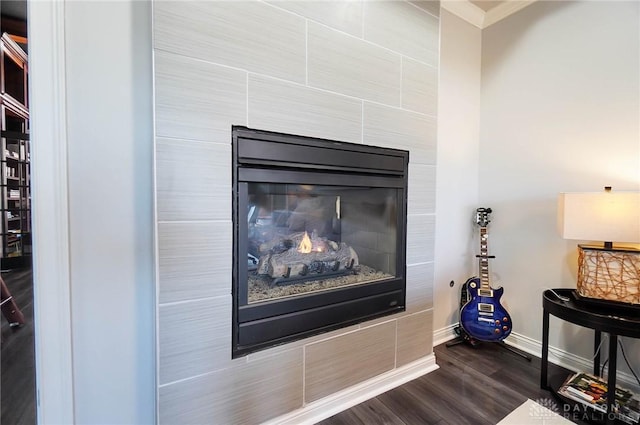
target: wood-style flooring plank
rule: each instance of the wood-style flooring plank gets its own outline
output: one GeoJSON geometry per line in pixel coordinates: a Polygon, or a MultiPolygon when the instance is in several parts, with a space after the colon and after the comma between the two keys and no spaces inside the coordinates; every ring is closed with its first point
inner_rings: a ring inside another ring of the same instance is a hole
{"type": "Polygon", "coordinates": [[[517,402],[509,403],[515,398],[513,394],[506,394],[507,388],[500,387],[496,388],[495,384],[471,369],[467,370],[448,368],[441,368],[433,373],[432,379],[419,379],[412,382],[412,386],[422,393],[422,400],[428,400],[432,407],[438,411],[445,420],[454,423],[487,424],[495,424],[497,418],[503,417],[511,411],[510,404],[521,404],[524,400],[517,402]],[[445,407],[446,416],[440,411],[445,407]],[[507,401],[500,399],[508,397],[507,401]]]}
{"type": "Polygon", "coordinates": [[[33,311],[33,286],[31,268],[26,267],[2,273],[2,277],[5,281],[13,298],[25,317],[25,325],[18,327],[10,327],[4,316],[0,317],[2,338],[2,345],[0,355],[0,398],[1,412],[0,423],[10,425],[36,425],[35,380],[35,361],[33,311]]]}
{"type": "Polygon", "coordinates": [[[401,386],[395,391],[389,391],[380,395],[378,399],[390,409],[402,420],[404,424],[416,424],[435,425],[439,424],[443,425],[448,423],[442,417],[442,416],[427,403],[425,403],[421,394],[411,390],[405,386],[401,386]]]}
{"type": "Polygon", "coordinates": [[[336,415],[323,422],[326,425],[368,425],[372,424],[397,425],[407,425],[398,416],[377,398],[373,398],[354,407],[342,413],[345,414],[336,415]]]}
{"type": "MultiPolygon", "coordinates": [[[[551,400],[553,395],[539,387],[540,381],[540,359],[535,357],[530,362],[496,343],[484,343],[474,347],[467,344],[456,345],[448,348],[443,344],[434,348],[439,369],[380,395],[374,398],[386,406],[405,425],[477,425],[481,424],[492,425],[498,422],[528,399],[537,400],[551,400]]],[[[320,425],[353,424],[378,424],[387,423],[388,411],[384,417],[377,418],[373,409],[366,410],[367,416],[363,416],[362,406],[358,405],[321,422],[320,425]]],[[[550,363],[550,373],[563,373],[567,375],[571,372],[550,363]]],[[[573,422],[583,424],[578,419],[573,422]]],[[[370,404],[371,400],[364,403],[370,404]]]]}

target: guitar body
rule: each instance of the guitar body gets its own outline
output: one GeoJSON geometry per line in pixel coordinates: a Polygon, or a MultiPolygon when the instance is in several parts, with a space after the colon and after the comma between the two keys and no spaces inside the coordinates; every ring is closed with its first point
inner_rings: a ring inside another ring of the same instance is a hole
{"type": "Polygon", "coordinates": [[[481,288],[481,283],[480,278],[475,277],[467,280],[466,285],[470,299],[463,307],[460,314],[460,323],[465,332],[472,337],[482,341],[494,342],[503,340],[511,333],[512,325],[510,316],[504,307],[501,305],[500,300],[504,292],[503,288],[494,289],[492,288],[481,288]]]}

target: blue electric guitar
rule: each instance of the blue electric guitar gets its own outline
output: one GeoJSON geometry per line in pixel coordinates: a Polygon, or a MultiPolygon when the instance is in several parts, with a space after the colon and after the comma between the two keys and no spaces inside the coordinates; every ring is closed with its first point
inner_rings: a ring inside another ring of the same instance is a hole
{"type": "Polygon", "coordinates": [[[489,281],[489,258],[495,258],[488,255],[488,242],[487,227],[489,221],[490,208],[478,208],[476,214],[476,222],[480,227],[480,244],[479,267],[480,277],[472,277],[465,283],[470,300],[462,307],[460,315],[460,324],[468,335],[481,341],[495,342],[503,340],[511,333],[512,325],[511,319],[508,313],[500,303],[500,299],[503,294],[503,288],[493,289],[489,281]]]}

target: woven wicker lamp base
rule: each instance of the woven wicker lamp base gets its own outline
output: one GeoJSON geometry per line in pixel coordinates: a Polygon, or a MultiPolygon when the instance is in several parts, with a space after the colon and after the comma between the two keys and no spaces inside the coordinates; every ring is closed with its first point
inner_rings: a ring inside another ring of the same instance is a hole
{"type": "Polygon", "coordinates": [[[623,303],[640,308],[640,250],[624,248],[603,249],[605,248],[579,245],[577,290],[577,294],[582,297],[599,300],[623,303]]]}

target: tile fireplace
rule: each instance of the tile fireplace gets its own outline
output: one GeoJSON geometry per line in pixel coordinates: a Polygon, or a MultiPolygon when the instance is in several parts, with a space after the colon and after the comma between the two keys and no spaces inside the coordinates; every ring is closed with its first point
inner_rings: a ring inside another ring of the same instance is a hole
{"type": "Polygon", "coordinates": [[[232,356],[238,357],[261,349],[403,311],[406,299],[406,220],[408,152],[399,150],[257,130],[235,126],[232,130],[234,243],[233,250],[233,317],[232,356]]]}

